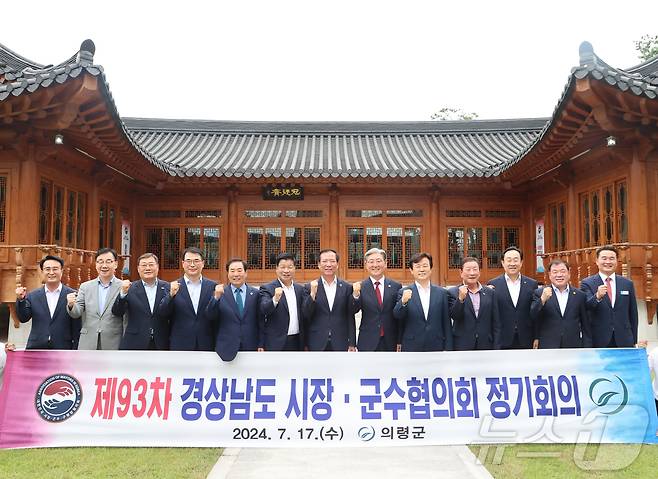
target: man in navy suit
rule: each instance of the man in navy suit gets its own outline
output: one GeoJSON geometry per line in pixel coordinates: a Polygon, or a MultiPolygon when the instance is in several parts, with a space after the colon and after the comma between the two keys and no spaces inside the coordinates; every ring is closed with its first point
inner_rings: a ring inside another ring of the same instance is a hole
{"type": "Polygon", "coordinates": [[[551,261],[548,267],[549,277],[551,285],[536,290],[531,308],[531,316],[536,326],[539,348],[544,349],[592,347],[592,341],[589,322],[586,309],[586,297],[583,292],[569,285],[570,276],[569,265],[560,259],[551,261]]]}
{"type": "Polygon", "coordinates": [[[75,290],[61,283],[64,264],[64,260],[57,256],[47,255],[38,262],[45,285],[27,293],[25,286],[16,289],[16,309],[19,320],[24,323],[32,319],[32,325],[26,349],[77,349],[80,332],[79,323],[75,321],[69,316],[67,306],[75,303],[75,290]]]}
{"type": "Polygon", "coordinates": [[[246,284],[248,264],[238,257],[227,261],[226,267],[229,283],[228,291],[223,284],[215,285],[214,294],[207,305],[207,313],[210,320],[214,323],[217,332],[215,350],[223,361],[232,361],[239,351],[263,351],[264,341],[260,314],[258,289],[252,287],[246,284]]]}
{"type": "Polygon", "coordinates": [[[353,296],[353,286],[337,277],[339,255],[334,249],[325,249],[320,252],[318,266],[321,272],[320,280],[314,280],[305,288],[307,293],[303,303],[303,315],[307,323],[306,341],[308,349],[312,351],[355,351],[356,336],[354,315],[356,302],[353,296]]]}
{"type": "Polygon", "coordinates": [[[183,251],[182,265],[184,272],[184,277],[170,283],[169,294],[164,296],[158,307],[157,313],[158,321],[164,321],[170,331],[170,350],[214,351],[215,337],[212,325],[206,315],[206,308],[213,294],[217,282],[201,277],[204,265],[204,254],[199,248],[189,247],[183,251]]]}
{"type": "Polygon", "coordinates": [[[409,262],[409,267],[414,280],[414,284],[400,289],[393,314],[400,322],[402,341],[401,347],[402,351],[441,351],[453,349],[453,339],[450,316],[448,293],[444,288],[431,284],[430,280],[433,263],[431,255],[425,252],[413,254],[409,262]]]}
{"type": "Polygon", "coordinates": [[[502,265],[505,273],[489,281],[488,285],[493,286],[496,292],[495,298],[497,303],[502,326],[501,339],[501,349],[532,349],[535,336],[534,327],[530,317],[530,309],[534,292],[538,286],[537,281],[521,274],[523,259],[523,251],[513,246],[504,250],[502,265]]]}
{"type": "Polygon", "coordinates": [[[498,306],[495,300],[496,292],[490,288],[484,287],[479,282],[480,275],[479,260],[474,257],[467,257],[462,260],[461,275],[463,285],[453,287],[448,290],[452,304],[451,309],[451,315],[453,322],[453,340],[455,350],[475,350],[500,349],[501,324],[498,311],[498,306]]]}
{"type": "Polygon", "coordinates": [[[353,295],[357,297],[356,312],[360,310],[362,314],[360,323],[357,347],[358,351],[401,351],[401,345],[399,333],[398,321],[393,315],[393,310],[401,284],[384,276],[387,264],[387,254],[385,250],[377,248],[372,248],[365,253],[365,265],[370,277],[353,285],[353,295]]]}
{"type": "Polygon", "coordinates": [[[138,258],[138,273],[141,280],[131,284],[129,280],[122,281],[121,290],[112,307],[112,313],[117,316],[122,316],[127,312],[127,326],[122,338],[119,349],[126,350],[167,350],[169,346],[169,333],[166,321],[156,321],[156,309],[164,297],[169,294],[169,284],[158,279],[159,265],[157,256],[152,253],[145,253],[138,258]]]}
{"type": "Polygon", "coordinates": [[[302,312],[302,307],[304,296],[304,287],[294,282],[295,266],[295,258],[292,254],[283,252],[276,257],[276,271],[277,279],[260,287],[260,309],[264,339],[264,347],[266,351],[302,351],[304,343],[304,324],[302,312]]]}
{"type": "Polygon", "coordinates": [[[604,246],[596,250],[596,262],[599,273],[581,280],[581,290],[587,295],[587,306],[592,330],[593,346],[598,348],[613,347],[633,347],[637,344],[638,336],[638,315],[637,304],[633,282],[616,274],[618,253],[613,246],[604,246]]]}

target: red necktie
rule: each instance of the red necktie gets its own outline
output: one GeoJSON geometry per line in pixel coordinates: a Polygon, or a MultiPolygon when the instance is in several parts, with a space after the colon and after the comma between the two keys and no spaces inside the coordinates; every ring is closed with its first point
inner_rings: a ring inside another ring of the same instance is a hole
{"type": "MultiPolygon", "coordinates": [[[[379,281],[375,281],[374,283],[377,300],[380,308],[382,307],[383,303],[382,297],[379,288],[380,283],[379,281]]],[[[383,323],[380,328],[380,336],[384,336],[384,334],[383,323]]]]}
{"type": "Polygon", "coordinates": [[[611,284],[611,278],[609,277],[607,277],[605,281],[606,283],[607,290],[607,294],[611,304],[612,305],[613,300],[611,284]]]}

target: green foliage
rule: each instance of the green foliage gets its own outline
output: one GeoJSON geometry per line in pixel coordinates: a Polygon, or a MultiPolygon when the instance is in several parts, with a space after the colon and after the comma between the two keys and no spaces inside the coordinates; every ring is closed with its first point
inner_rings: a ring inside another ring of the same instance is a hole
{"type": "Polygon", "coordinates": [[[652,35],[643,35],[640,40],[634,42],[635,44],[635,48],[639,53],[638,58],[643,61],[646,61],[658,56],[658,35],[650,36],[652,35]]]}
{"type": "Polygon", "coordinates": [[[431,117],[432,120],[446,121],[463,120],[472,120],[477,119],[479,115],[473,112],[464,112],[461,108],[443,107],[437,112],[432,114],[431,117]]]}

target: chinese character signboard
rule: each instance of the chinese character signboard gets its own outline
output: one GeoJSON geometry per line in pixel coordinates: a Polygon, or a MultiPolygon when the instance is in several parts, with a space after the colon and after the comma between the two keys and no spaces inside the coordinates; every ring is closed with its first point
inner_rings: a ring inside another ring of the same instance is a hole
{"type": "Polygon", "coordinates": [[[304,193],[303,186],[294,184],[292,185],[268,185],[263,188],[262,192],[263,200],[304,200],[304,193]]]}

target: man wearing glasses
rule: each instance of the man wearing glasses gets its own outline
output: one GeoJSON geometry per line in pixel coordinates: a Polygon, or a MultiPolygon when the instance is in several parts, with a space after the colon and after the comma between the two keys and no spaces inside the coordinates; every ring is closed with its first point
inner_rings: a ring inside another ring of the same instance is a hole
{"type": "Polygon", "coordinates": [[[170,329],[170,350],[199,351],[213,351],[215,343],[212,325],[206,313],[206,309],[215,289],[217,283],[202,276],[204,264],[204,252],[197,247],[189,247],[183,251],[182,265],[184,272],[184,277],[170,283],[169,294],[164,296],[158,307],[158,321],[166,321],[170,329]]]}
{"type": "Polygon", "coordinates": [[[78,350],[118,350],[124,329],[124,317],[113,314],[112,307],[121,289],[121,281],[114,275],[118,265],[118,257],[116,251],[110,248],[100,248],[95,255],[95,263],[98,277],[82,284],[73,303],[69,300],[68,306],[69,314],[72,318],[80,319],[80,336],[78,350]]]}

